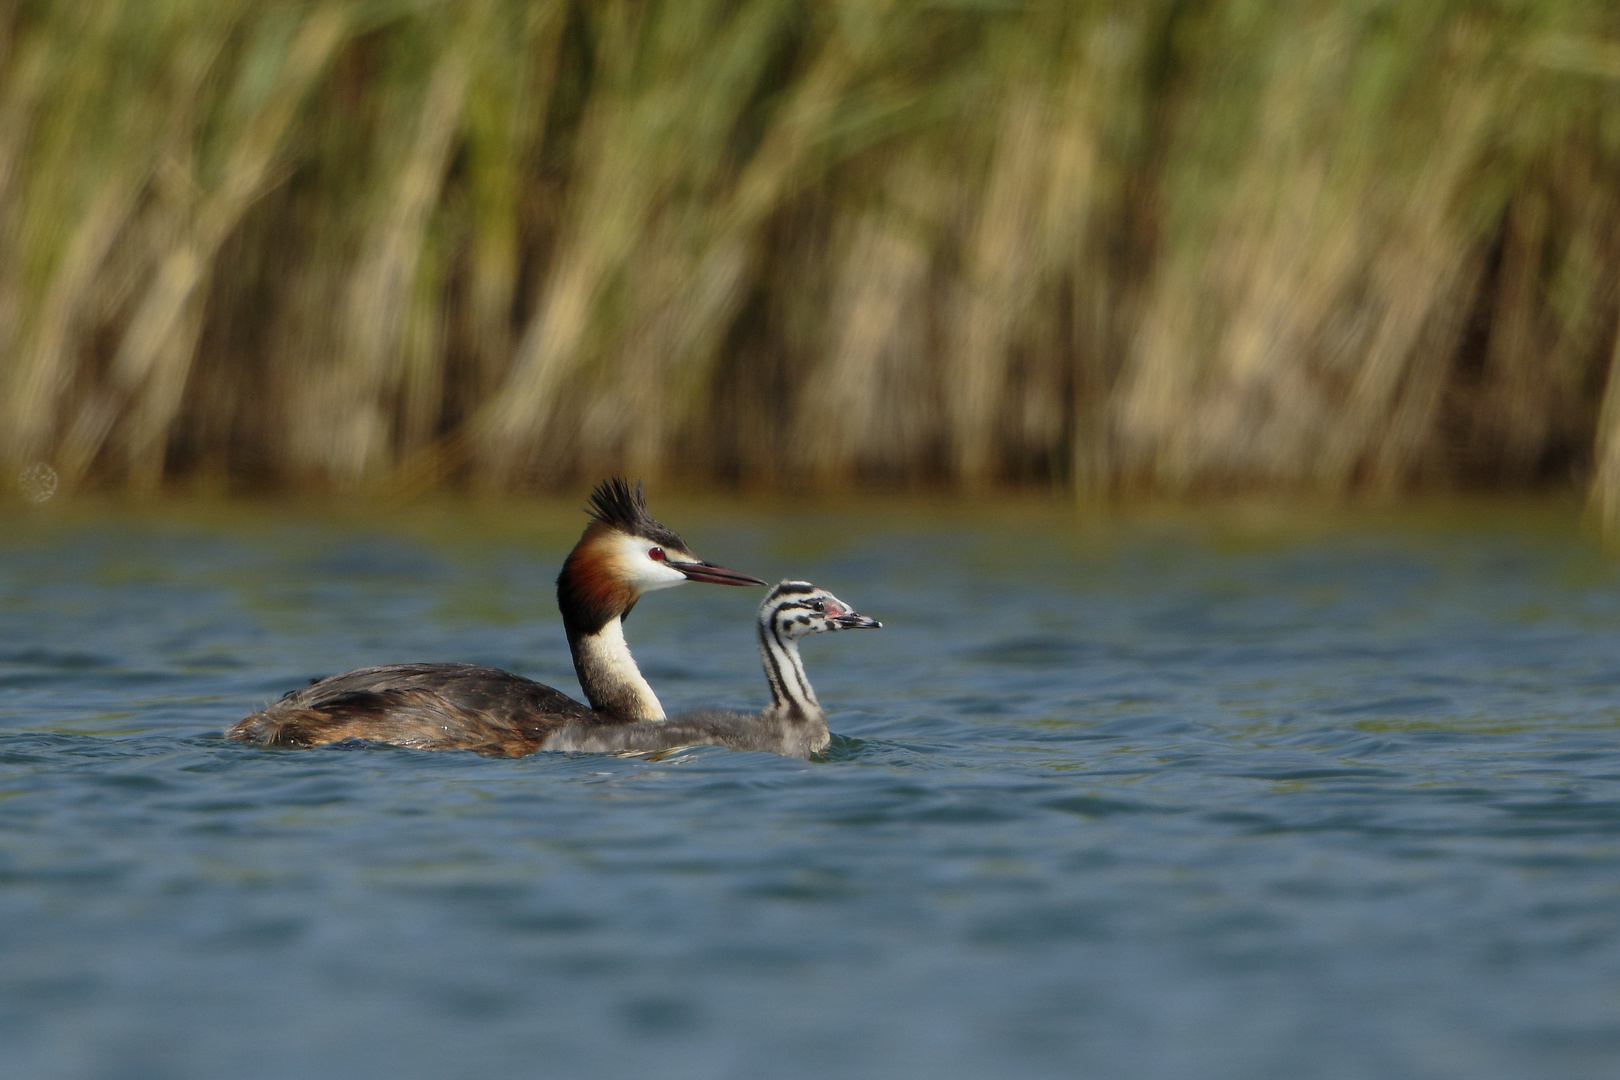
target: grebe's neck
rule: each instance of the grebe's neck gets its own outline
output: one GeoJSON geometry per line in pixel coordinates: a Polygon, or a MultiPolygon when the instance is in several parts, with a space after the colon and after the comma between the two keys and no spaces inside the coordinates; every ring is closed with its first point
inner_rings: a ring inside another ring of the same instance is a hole
{"type": "Polygon", "coordinates": [[[558,602],[578,679],[593,710],[620,721],[662,721],[666,716],[655,694],[642,676],[628,648],[621,623],[639,597],[623,569],[625,537],[597,523],[591,524],[569,555],[556,582],[558,602]]]}
{"type": "Polygon", "coordinates": [[[825,726],[825,716],[802,666],[797,640],[785,637],[777,631],[771,612],[762,612],[758,632],[762,660],[772,699],[764,714],[768,718],[800,721],[825,726]]]}
{"type": "Polygon", "coordinates": [[[655,694],[640,672],[629,650],[623,631],[622,619],[615,615],[594,632],[587,632],[564,620],[577,677],[587,698],[596,711],[621,720],[664,721],[665,713],[655,694]]]}

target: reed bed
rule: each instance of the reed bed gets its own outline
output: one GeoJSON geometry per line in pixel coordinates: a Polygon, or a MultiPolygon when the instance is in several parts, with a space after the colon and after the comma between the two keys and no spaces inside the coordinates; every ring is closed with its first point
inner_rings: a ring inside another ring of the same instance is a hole
{"type": "Polygon", "coordinates": [[[11,474],[49,463],[65,485],[149,490],[178,484],[386,491],[553,488],[610,471],[772,486],[1047,484],[1088,496],[1263,489],[1353,496],[1439,486],[1586,484],[1601,519],[1620,522],[1620,15],[1606,2],[932,2],[922,0],[0,0],[0,462],[11,474]]]}

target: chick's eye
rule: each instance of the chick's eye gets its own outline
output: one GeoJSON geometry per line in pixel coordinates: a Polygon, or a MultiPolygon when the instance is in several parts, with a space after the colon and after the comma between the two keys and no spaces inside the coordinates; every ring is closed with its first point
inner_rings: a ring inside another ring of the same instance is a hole
{"type": "Polygon", "coordinates": [[[809,605],[812,610],[818,613],[821,613],[825,611],[825,606],[823,602],[815,601],[809,605]]]}
{"type": "Polygon", "coordinates": [[[666,556],[664,550],[660,547],[654,547],[649,550],[648,554],[651,559],[655,561],[664,561],[666,556]]]}

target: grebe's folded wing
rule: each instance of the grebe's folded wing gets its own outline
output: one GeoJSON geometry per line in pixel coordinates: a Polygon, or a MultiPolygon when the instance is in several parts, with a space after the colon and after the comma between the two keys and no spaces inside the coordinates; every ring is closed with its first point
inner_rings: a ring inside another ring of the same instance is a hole
{"type": "Polygon", "coordinates": [[[469,749],[488,754],[514,756],[532,752],[552,731],[570,722],[601,719],[588,708],[551,687],[499,669],[469,664],[411,664],[359,669],[323,679],[289,693],[269,707],[242,720],[227,733],[230,738],[270,745],[309,747],[352,739],[365,739],[421,749],[469,749]]]}

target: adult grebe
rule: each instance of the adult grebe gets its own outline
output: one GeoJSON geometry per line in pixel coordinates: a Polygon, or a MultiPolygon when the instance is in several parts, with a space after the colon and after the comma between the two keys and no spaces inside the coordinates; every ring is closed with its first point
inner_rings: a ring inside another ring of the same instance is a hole
{"type": "Polygon", "coordinates": [[[765,581],[700,560],[675,533],[652,518],[646,506],[643,485],[614,478],[600,484],[591,495],[589,510],[593,520],[567,558],[557,581],[558,600],[578,679],[590,703],[589,708],[553,688],[499,669],[460,663],[424,663],[365,668],[323,678],[244,718],[226,732],[228,738],[267,745],[311,747],[354,738],[423,749],[467,749],[494,755],[519,756],[542,748],[551,734],[565,726],[580,729],[666,721],[664,711],[630,655],[621,622],[644,593],[692,581],[732,585],[766,585],[765,581]]]}
{"type": "Polygon", "coordinates": [[[546,740],[543,749],[602,752],[662,750],[691,745],[714,745],[807,758],[826,748],[831,739],[824,712],[805,674],[800,657],[798,639],[811,634],[855,628],[880,628],[882,623],[859,614],[830,593],[804,581],[782,581],[760,607],[757,624],[761,655],[772,700],[762,714],[707,710],[682,715],[664,722],[640,722],[609,726],[587,721],[572,723],[556,731],[546,740]]]}

